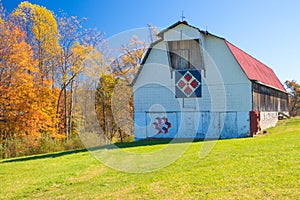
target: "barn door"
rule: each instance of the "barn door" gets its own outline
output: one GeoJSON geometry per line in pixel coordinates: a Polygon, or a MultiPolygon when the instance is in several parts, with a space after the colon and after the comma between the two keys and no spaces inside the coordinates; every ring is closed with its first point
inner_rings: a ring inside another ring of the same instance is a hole
{"type": "Polygon", "coordinates": [[[210,115],[210,121],[206,136],[206,138],[215,139],[219,139],[221,133],[222,127],[223,129],[224,116],[219,112],[211,112],[210,115]]]}
{"type": "Polygon", "coordinates": [[[181,123],[180,125],[178,137],[183,138],[194,138],[197,136],[197,132],[199,121],[199,113],[198,113],[191,111],[184,111],[186,112],[181,112],[181,123]]]}
{"type": "Polygon", "coordinates": [[[222,139],[227,138],[236,138],[238,135],[237,115],[237,113],[235,112],[224,112],[219,114],[223,117],[220,117],[224,120],[223,124],[224,123],[223,127],[221,131],[221,137],[222,139]]]}
{"type": "Polygon", "coordinates": [[[206,137],[209,138],[213,139],[226,138],[236,138],[238,134],[237,117],[237,113],[235,112],[213,112],[212,111],[210,121],[211,119],[210,125],[207,130],[207,132],[206,137]]]}
{"type": "Polygon", "coordinates": [[[193,137],[195,134],[195,113],[193,112],[186,112],[185,115],[184,120],[183,118],[184,122],[184,129],[186,133],[186,137],[193,137]]]}

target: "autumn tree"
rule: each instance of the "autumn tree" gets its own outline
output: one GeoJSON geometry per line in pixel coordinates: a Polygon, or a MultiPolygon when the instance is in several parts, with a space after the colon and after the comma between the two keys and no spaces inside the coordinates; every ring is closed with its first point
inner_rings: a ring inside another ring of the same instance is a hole
{"type": "Polygon", "coordinates": [[[41,6],[27,2],[22,2],[13,13],[12,16],[14,20],[27,34],[27,40],[32,47],[37,64],[39,71],[39,82],[43,85],[52,84],[52,88],[59,88],[58,97],[56,100],[56,113],[58,120],[57,129],[58,127],[60,133],[65,134],[67,139],[72,131],[73,105],[73,97],[76,79],[82,71],[83,67],[83,62],[96,44],[100,40],[101,36],[98,32],[83,28],[83,24],[86,19],[78,19],[74,16],[68,17],[65,13],[61,12],[59,17],[55,18],[53,12],[41,6]]]}
{"type": "Polygon", "coordinates": [[[110,141],[114,138],[118,138],[121,142],[132,134],[133,128],[133,94],[132,87],[130,86],[140,66],[141,61],[147,46],[145,42],[140,40],[137,36],[133,36],[127,45],[123,45],[118,49],[121,55],[117,58],[112,58],[108,69],[109,75],[105,75],[101,76],[97,90],[96,99],[96,108],[100,125],[110,141]]]}
{"type": "Polygon", "coordinates": [[[59,39],[59,35],[58,26],[55,18],[53,12],[52,12],[44,7],[36,4],[32,4],[26,1],[19,4],[18,6],[11,15],[13,19],[18,25],[27,35],[26,39],[31,46],[33,50],[35,59],[37,60],[38,64],[37,64],[39,71],[40,81],[42,85],[45,81],[51,80],[54,84],[54,79],[57,72],[57,62],[56,58],[60,48],[58,43],[59,39]]]}
{"type": "Polygon", "coordinates": [[[3,25],[4,22],[3,19],[5,15],[5,10],[2,4],[2,0],[0,0],[0,25],[3,25]]]}
{"type": "Polygon", "coordinates": [[[124,142],[125,141],[133,135],[133,113],[134,109],[133,100],[133,93],[132,88],[131,86],[127,84],[127,82],[121,79],[117,79],[119,80],[114,88],[112,97],[111,102],[111,108],[113,116],[114,123],[117,124],[117,131],[120,142],[124,142]]]}
{"type": "Polygon", "coordinates": [[[10,21],[6,21],[1,27],[0,40],[0,97],[0,139],[2,144],[7,138],[28,138],[32,139],[31,145],[38,145],[39,138],[41,138],[43,133],[53,137],[57,137],[55,126],[55,113],[53,107],[53,99],[56,97],[50,98],[56,93],[48,87],[43,86],[37,83],[36,79],[38,76],[37,62],[34,58],[31,46],[27,43],[25,34],[20,28],[10,21]]]}
{"type": "Polygon", "coordinates": [[[34,80],[34,74],[36,71],[32,56],[33,54],[28,44],[24,40],[24,33],[22,33],[18,27],[7,27],[5,24],[2,28],[0,42],[1,47],[0,56],[1,61],[0,66],[1,71],[0,75],[1,109],[1,121],[5,123],[5,127],[0,128],[5,138],[8,134],[21,133],[25,133],[30,130],[34,133],[36,132],[36,128],[32,122],[32,112],[30,98],[29,97],[35,95],[33,92],[34,86],[33,84],[34,80]]]}
{"type": "MultiPolygon", "coordinates": [[[[56,126],[57,121],[56,112],[56,103],[58,90],[55,84],[55,77],[58,72],[57,57],[60,47],[58,42],[59,38],[59,35],[57,23],[53,13],[49,10],[42,6],[41,6],[27,2],[21,2],[10,16],[9,20],[21,29],[21,31],[25,33],[24,40],[30,45],[33,52],[33,58],[35,61],[37,71],[34,78],[35,87],[38,100],[39,107],[44,109],[46,111],[44,117],[45,118],[43,126],[52,127],[54,132],[53,126],[56,126]]],[[[61,137],[63,136],[55,135],[61,137]]]]}
{"type": "Polygon", "coordinates": [[[127,45],[122,45],[119,50],[121,55],[120,57],[114,59],[110,65],[112,74],[113,74],[117,77],[119,77],[130,85],[138,70],[147,46],[145,42],[140,40],[137,36],[133,36],[127,45]]]}
{"type": "Polygon", "coordinates": [[[84,61],[88,59],[95,47],[102,39],[102,35],[98,32],[96,30],[86,29],[83,27],[83,23],[87,20],[85,18],[79,19],[74,16],[68,17],[65,13],[61,12],[61,15],[58,19],[59,28],[60,36],[59,44],[61,48],[59,55],[59,61],[57,77],[57,83],[60,89],[59,96],[57,102],[57,113],[60,114],[62,124],[60,126],[67,137],[72,134],[72,126],[74,122],[73,117],[73,103],[74,93],[76,89],[76,81],[79,76],[84,70],[85,65],[84,61]]]}
{"type": "Polygon", "coordinates": [[[96,93],[96,111],[99,123],[100,126],[110,143],[111,143],[113,138],[117,132],[117,125],[114,120],[114,117],[112,111],[112,97],[114,88],[117,84],[118,80],[114,76],[107,74],[103,74],[105,75],[102,75],[99,81],[96,93]]]}
{"type": "Polygon", "coordinates": [[[290,81],[286,81],[285,84],[287,88],[290,95],[289,108],[290,116],[295,116],[300,115],[300,85],[294,80],[290,81]]]}

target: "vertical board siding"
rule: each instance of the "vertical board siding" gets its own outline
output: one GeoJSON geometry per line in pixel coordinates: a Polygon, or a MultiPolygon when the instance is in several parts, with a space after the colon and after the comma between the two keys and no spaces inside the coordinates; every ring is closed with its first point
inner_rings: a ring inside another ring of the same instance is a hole
{"type": "Polygon", "coordinates": [[[253,110],[264,112],[266,111],[273,112],[287,112],[288,110],[288,94],[285,93],[259,84],[253,83],[253,110]]]}

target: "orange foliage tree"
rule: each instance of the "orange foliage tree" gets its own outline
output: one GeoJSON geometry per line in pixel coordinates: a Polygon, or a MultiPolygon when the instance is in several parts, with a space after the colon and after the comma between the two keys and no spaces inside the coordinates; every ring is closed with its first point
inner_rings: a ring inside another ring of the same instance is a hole
{"type": "Polygon", "coordinates": [[[58,93],[50,87],[51,83],[49,82],[43,85],[40,84],[36,81],[39,77],[37,63],[33,56],[33,52],[30,45],[25,40],[25,35],[19,27],[10,22],[5,22],[1,25],[0,42],[0,97],[0,139],[2,142],[7,139],[22,138],[30,138],[31,140],[30,146],[38,145],[39,138],[44,134],[48,134],[52,137],[57,137],[55,123],[56,118],[55,113],[55,100],[58,93]]]}

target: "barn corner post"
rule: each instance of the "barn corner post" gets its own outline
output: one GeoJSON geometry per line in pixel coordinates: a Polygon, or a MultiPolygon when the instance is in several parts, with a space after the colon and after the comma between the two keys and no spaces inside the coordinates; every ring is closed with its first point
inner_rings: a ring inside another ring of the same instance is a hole
{"type": "Polygon", "coordinates": [[[250,137],[253,137],[261,130],[260,125],[260,112],[258,111],[250,111],[250,137]]]}

